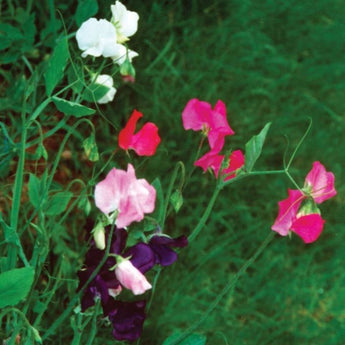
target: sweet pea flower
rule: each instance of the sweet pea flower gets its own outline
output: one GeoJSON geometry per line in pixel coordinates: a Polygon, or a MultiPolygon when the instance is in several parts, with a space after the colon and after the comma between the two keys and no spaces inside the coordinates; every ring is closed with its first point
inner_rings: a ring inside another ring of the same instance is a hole
{"type": "Polygon", "coordinates": [[[291,230],[301,237],[305,243],[311,243],[317,240],[322,232],[325,221],[321,217],[319,209],[316,205],[336,195],[336,191],[334,185],[334,177],[333,173],[327,171],[319,161],[313,162],[313,167],[306,177],[303,190],[294,190],[288,189],[288,198],[283,200],[278,203],[279,207],[279,211],[278,216],[271,228],[283,236],[287,236],[291,230]],[[305,204],[301,207],[302,202],[305,204]]]}
{"type": "Polygon", "coordinates": [[[224,155],[220,155],[218,150],[211,150],[196,161],[194,163],[195,166],[197,166],[201,167],[204,171],[205,173],[208,169],[212,169],[215,175],[215,177],[218,177],[219,170],[222,164],[224,157],[224,155]]]}
{"type": "Polygon", "coordinates": [[[130,37],[132,36],[137,32],[139,16],[137,12],[127,10],[127,8],[119,1],[115,1],[115,5],[111,5],[111,9],[112,15],[111,21],[115,26],[117,32],[118,38],[118,43],[123,43],[127,41],[129,36],[130,37]]]}
{"type": "Polygon", "coordinates": [[[109,89],[107,93],[104,96],[97,100],[97,103],[102,104],[104,104],[113,101],[115,95],[117,90],[113,87],[113,79],[110,75],[102,74],[100,76],[99,74],[95,80],[95,84],[103,85],[109,89]]]}
{"type": "Polygon", "coordinates": [[[236,150],[231,153],[231,154],[229,158],[229,166],[226,168],[222,170],[222,175],[228,175],[224,178],[224,182],[225,181],[229,180],[235,177],[236,175],[237,170],[244,166],[245,162],[245,158],[241,150],[236,150]]]}
{"type": "Polygon", "coordinates": [[[134,341],[138,339],[142,333],[143,325],[146,316],[145,313],[146,301],[142,300],[143,301],[128,302],[113,300],[109,307],[110,310],[108,315],[111,322],[113,326],[113,335],[116,340],[134,341]]]}
{"type": "Polygon", "coordinates": [[[139,55],[138,53],[134,51],[129,49],[123,45],[121,44],[116,44],[116,50],[112,56],[110,56],[114,63],[118,64],[120,66],[124,64],[127,61],[131,63],[133,58],[137,57],[139,55]]]}
{"type": "Polygon", "coordinates": [[[209,103],[194,98],[188,102],[182,113],[182,117],[183,125],[186,130],[190,129],[196,131],[200,130],[207,135],[211,149],[213,149],[217,141],[224,143],[224,137],[228,135],[233,135],[234,133],[227,121],[225,104],[219,99],[213,110],[209,103]]]}
{"type": "Polygon", "coordinates": [[[115,273],[116,277],[122,286],[132,291],[134,295],[139,295],[144,293],[148,290],[152,288],[151,284],[147,280],[143,274],[132,264],[130,260],[121,258],[122,257],[117,257],[117,264],[115,269],[115,273]]]}
{"type": "Polygon", "coordinates": [[[95,201],[96,205],[104,214],[108,215],[113,212],[117,216],[115,222],[116,226],[120,228],[127,227],[134,221],[141,221],[144,217],[144,213],[151,213],[154,211],[156,195],[156,190],[144,179],[137,179],[135,175],[135,171],[132,165],[128,164],[127,171],[114,168],[109,172],[105,179],[97,184],[95,188],[95,201]]]}
{"type": "Polygon", "coordinates": [[[120,147],[125,150],[132,149],[140,156],[150,156],[154,155],[159,144],[161,140],[158,134],[158,130],[157,126],[153,123],[149,122],[144,124],[144,125],[135,135],[134,133],[136,126],[137,121],[144,115],[136,110],[134,110],[124,129],[120,130],[118,142],[120,147]]]}
{"type": "Polygon", "coordinates": [[[317,204],[319,204],[328,199],[336,195],[336,191],[334,186],[334,182],[335,178],[333,172],[327,172],[324,166],[318,161],[313,163],[313,167],[306,177],[305,182],[304,189],[307,193],[309,192],[312,197],[317,204]]]}
{"type": "Polygon", "coordinates": [[[78,45],[79,49],[83,50],[82,57],[89,55],[96,57],[102,56],[109,57],[117,55],[118,53],[117,37],[116,30],[113,24],[108,21],[104,19],[97,20],[96,18],[91,18],[86,21],[82,23],[81,27],[77,30],[76,34],[76,38],[78,45]]]}

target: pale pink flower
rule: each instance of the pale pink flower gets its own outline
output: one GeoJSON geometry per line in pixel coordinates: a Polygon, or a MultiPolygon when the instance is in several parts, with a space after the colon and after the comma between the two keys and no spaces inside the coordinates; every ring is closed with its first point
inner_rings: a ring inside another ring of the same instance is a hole
{"type": "Polygon", "coordinates": [[[116,277],[122,286],[132,291],[134,295],[139,295],[144,293],[148,290],[152,288],[151,284],[147,280],[145,276],[130,262],[130,260],[125,259],[121,259],[117,265],[115,269],[115,273],[116,277]]]}
{"type": "Polygon", "coordinates": [[[115,223],[118,228],[128,227],[133,221],[140,221],[144,218],[144,214],[153,212],[155,207],[156,191],[153,186],[148,183],[145,179],[137,179],[135,175],[135,171],[132,165],[128,164],[127,171],[114,168],[109,172],[105,179],[97,184],[95,188],[95,201],[96,205],[101,211],[107,215],[116,211],[117,215],[115,223]]]}

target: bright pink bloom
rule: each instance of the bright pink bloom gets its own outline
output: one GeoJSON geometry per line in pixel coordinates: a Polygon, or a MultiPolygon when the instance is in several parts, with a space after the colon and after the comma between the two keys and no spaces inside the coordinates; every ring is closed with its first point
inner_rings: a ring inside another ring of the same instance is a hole
{"type": "Polygon", "coordinates": [[[134,295],[139,295],[144,293],[148,290],[152,288],[151,284],[147,280],[145,276],[132,264],[130,260],[122,259],[117,265],[115,269],[115,273],[116,277],[122,286],[132,291],[134,295]]]}
{"type": "Polygon", "coordinates": [[[283,236],[288,235],[289,231],[293,231],[301,237],[305,243],[311,243],[318,239],[322,231],[325,222],[322,218],[316,205],[336,195],[336,191],[334,187],[334,173],[328,172],[320,162],[317,161],[313,163],[313,167],[306,177],[304,187],[302,191],[298,190],[288,190],[289,197],[279,202],[279,213],[277,218],[271,229],[283,236]],[[306,204],[302,207],[300,212],[298,212],[302,202],[307,199],[309,199],[306,204]]]}
{"type": "Polygon", "coordinates": [[[222,170],[222,175],[227,175],[224,180],[225,181],[229,180],[235,177],[236,175],[236,171],[241,168],[244,164],[245,162],[245,158],[241,150],[236,150],[231,153],[231,154],[229,158],[229,166],[226,168],[222,170]]]}
{"type": "Polygon", "coordinates": [[[157,146],[158,146],[161,140],[158,134],[158,130],[157,126],[153,123],[149,122],[144,124],[144,125],[135,135],[134,133],[136,126],[137,121],[144,115],[136,110],[134,110],[124,129],[121,130],[119,134],[119,145],[123,150],[133,149],[138,155],[143,156],[151,156],[155,154],[157,146]]]}
{"type": "Polygon", "coordinates": [[[314,214],[310,214],[298,217],[298,215],[296,219],[291,226],[291,230],[301,237],[305,243],[311,243],[317,240],[321,233],[325,222],[322,218],[320,214],[316,213],[314,214]]]}
{"type": "Polygon", "coordinates": [[[183,125],[186,130],[193,129],[191,130],[197,131],[202,130],[207,134],[209,142],[211,149],[214,148],[214,144],[221,137],[224,139],[225,136],[234,134],[234,131],[230,127],[227,121],[226,114],[226,109],[225,105],[222,101],[218,101],[213,110],[209,103],[199,100],[194,98],[189,101],[186,106],[182,113],[182,117],[183,125]]]}
{"type": "Polygon", "coordinates": [[[114,168],[109,172],[105,179],[97,184],[95,188],[95,201],[96,205],[103,213],[107,214],[117,211],[118,213],[115,223],[118,228],[122,228],[128,226],[134,221],[140,221],[144,218],[144,214],[153,212],[155,206],[156,192],[153,186],[152,186],[144,179],[137,179],[132,165],[128,164],[127,171],[114,168]]]}
{"type": "Polygon", "coordinates": [[[219,152],[216,150],[211,150],[195,162],[194,165],[200,167],[206,172],[208,168],[211,168],[214,172],[216,177],[217,177],[223,160],[224,159],[224,155],[219,155],[219,152]]]}
{"type": "Polygon", "coordinates": [[[336,195],[336,191],[334,186],[334,182],[335,178],[333,172],[327,172],[324,166],[318,161],[313,163],[313,167],[306,177],[305,182],[305,189],[311,189],[310,193],[315,202],[319,204],[328,199],[336,195]]]}
{"type": "Polygon", "coordinates": [[[279,207],[279,211],[278,216],[271,229],[283,236],[287,236],[293,222],[296,218],[298,210],[304,198],[305,198],[302,192],[298,190],[294,190],[288,189],[288,194],[289,194],[288,198],[278,202],[279,207]]]}

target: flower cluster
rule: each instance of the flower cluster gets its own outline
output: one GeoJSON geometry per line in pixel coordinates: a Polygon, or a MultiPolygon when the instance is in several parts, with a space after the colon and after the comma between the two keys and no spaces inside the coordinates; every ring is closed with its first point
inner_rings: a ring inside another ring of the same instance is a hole
{"type": "Polygon", "coordinates": [[[271,229],[283,236],[288,235],[291,231],[300,236],[305,243],[311,243],[317,240],[321,233],[325,222],[322,218],[317,205],[336,195],[336,191],[334,185],[334,174],[331,172],[327,172],[325,168],[319,161],[313,162],[313,169],[306,175],[304,186],[302,190],[288,190],[288,198],[279,202],[279,211],[278,216],[271,229]]]}
{"type": "MultiPolygon", "coordinates": [[[[111,225],[105,227],[105,239],[110,248],[109,254],[105,262],[83,292],[81,306],[83,312],[88,308],[94,305],[97,298],[101,302],[104,316],[109,318],[113,326],[113,334],[116,339],[133,341],[140,336],[145,318],[145,300],[133,301],[125,301],[117,299],[123,289],[131,290],[134,295],[142,295],[152,287],[144,275],[156,265],[169,266],[177,260],[177,253],[171,248],[187,246],[187,238],[183,235],[174,239],[158,232],[150,237],[147,243],[140,242],[131,247],[126,247],[128,233],[126,229],[115,227],[110,239],[111,225]]],[[[78,272],[79,282],[78,291],[85,285],[98,266],[105,254],[105,250],[99,249],[95,240],[92,240],[90,249],[87,254],[83,268],[78,272]]]]}
{"type": "MultiPolygon", "coordinates": [[[[97,298],[101,302],[104,316],[108,317],[113,326],[113,334],[116,339],[132,341],[140,336],[145,318],[146,300],[128,301],[119,298],[123,289],[129,290],[135,295],[142,295],[153,287],[144,275],[156,265],[163,266],[169,266],[177,260],[177,254],[172,248],[187,246],[188,242],[184,235],[176,238],[172,238],[162,233],[159,227],[149,237],[142,233],[144,239],[131,246],[126,246],[131,223],[143,221],[145,214],[151,213],[155,210],[156,190],[146,179],[137,179],[133,164],[128,164],[127,170],[112,168],[103,180],[96,184],[94,194],[96,207],[104,214],[95,226],[91,226],[93,238],[82,269],[78,272],[79,282],[78,290],[83,289],[81,304],[82,312],[94,305],[97,298]]],[[[149,121],[135,134],[136,123],[143,116],[139,111],[134,110],[124,129],[119,132],[119,146],[125,150],[132,149],[140,156],[150,156],[154,154],[160,142],[157,126],[149,121]]]]}
{"type": "MultiPolygon", "coordinates": [[[[139,15],[135,12],[129,10],[118,0],[115,4],[110,6],[112,16],[110,21],[103,19],[90,18],[84,22],[76,32],[76,38],[79,49],[83,51],[81,55],[84,59],[87,56],[111,58],[114,63],[120,66],[120,72],[124,80],[129,81],[134,81],[135,72],[131,63],[133,58],[139,55],[138,53],[129,49],[123,44],[128,41],[130,37],[136,33],[138,26],[139,15]]],[[[92,78],[93,83],[107,88],[109,90],[96,101],[101,104],[112,101],[117,90],[113,87],[114,82],[111,76],[106,74],[98,75],[96,73],[92,78]]]]}
{"type": "MultiPolygon", "coordinates": [[[[207,153],[197,160],[194,165],[201,167],[205,172],[209,167],[213,170],[216,177],[218,177],[219,171],[223,163],[225,156],[220,154],[220,152],[223,148],[226,136],[234,135],[235,133],[228,124],[225,104],[220,99],[213,108],[209,103],[194,98],[189,101],[182,112],[182,117],[183,125],[186,130],[202,131],[205,136],[207,136],[210,149],[207,153]]],[[[244,164],[244,156],[241,150],[237,150],[232,152],[229,157],[227,167],[221,170],[221,175],[225,175],[225,181],[235,177],[237,170],[241,168],[244,164]]]]}

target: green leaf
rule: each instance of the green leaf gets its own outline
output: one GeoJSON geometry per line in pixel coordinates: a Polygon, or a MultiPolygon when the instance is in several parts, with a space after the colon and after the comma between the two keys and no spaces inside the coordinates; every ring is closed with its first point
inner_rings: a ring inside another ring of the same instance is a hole
{"type": "Polygon", "coordinates": [[[0,274],[0,308],[8,306],[13,306],[15,305],[27,296],[31,288],[33,282],[35,270],[31,267],[25,267],[11,270],[0,274]]]}
{"type": "Polygon", "coordinates": [[[174,334],[166,339],[165,340],[162,345],[205,345],[207,340],[206,336],[199,334],[194,333],[189,335],[185,338],[184,337],[181,341],[175,342],[180,338],[181,334],[180,332],[174,334]]]}
{"type": "Polygon", "coordinates": [[[45,185],[44,181],[40,179],[35,175],[31,173],[29,175],[28,189],[29,197],[31,203],[35,208],[39,208],[42,203],[43,203],[45,199],[44,195],[45,191],[45,185]]]}
{"type": "Polygon", "coordinates": [[[270,122],[265,125],[265,126],[258,135],[255,135],[246,143],[245,148],[246,149],[245,156],[245,168],[247,172],[251,172],[253,168],[255,163],[260,156],[265,139],[271,123],[270,122]]]}
{"type": "Polygon", "coordinates": [[[0,23],[0,50],[3,50],[11,46],[14,41],[16,41],[20,40],[24,38],[23,35],[19,29],[9,24],[4,23],[0,23]]]}
{"type": "Polygon", "coordinates": [[[57,44],[48,62],[46,70],[44,76],[47,96],[50,96],[52,92],[57,85],[63,77],[64,73],[65,66],[66,67],[69,56],[68,43],[67,38],[62,38],[57,44]]]}
{"type": "Polygon", "coordinates": [[[97,145],[95,141],[95,137],[93,133],[90,137],[86,138],[83,142],[83,147],[86,155],[90,161],[95,162],[99,160],[99,155],[97,145]]]}
{"type": "Polygon", "coordinates": [[[65,192],[59,192],[54,195],[46,202],[44,211],[46,215],[52,216],[57,215],[58,215],[64,212],[73,195],[73,193],[64,191],[65,192]]]}
{"type": "Polygon", "coordinates": [[[80,26],[83,22],[98,13],[98,4],[97,0],[79,0],[78,2],[78,6],[76,11],[75,18],[77,25],[80,26]]]}
{"type": "Polygon", "coordinates": [[[94,114],[95,110],[82,105],[81,104],[65,100],[61,98],[56,97],[52,97],[52,99],[57,109],[66,115],[71,115],[76,117],[80,117],[94,114]]]}
{"type": "Polygon", "coordinates": [[[182,194],[180,190],[177,190],[173,193],[172,194],[170,198],[170,201],[172,205],[173,206],[176,213],[179,211],[183,204],[183,198],[182,194]]]}

